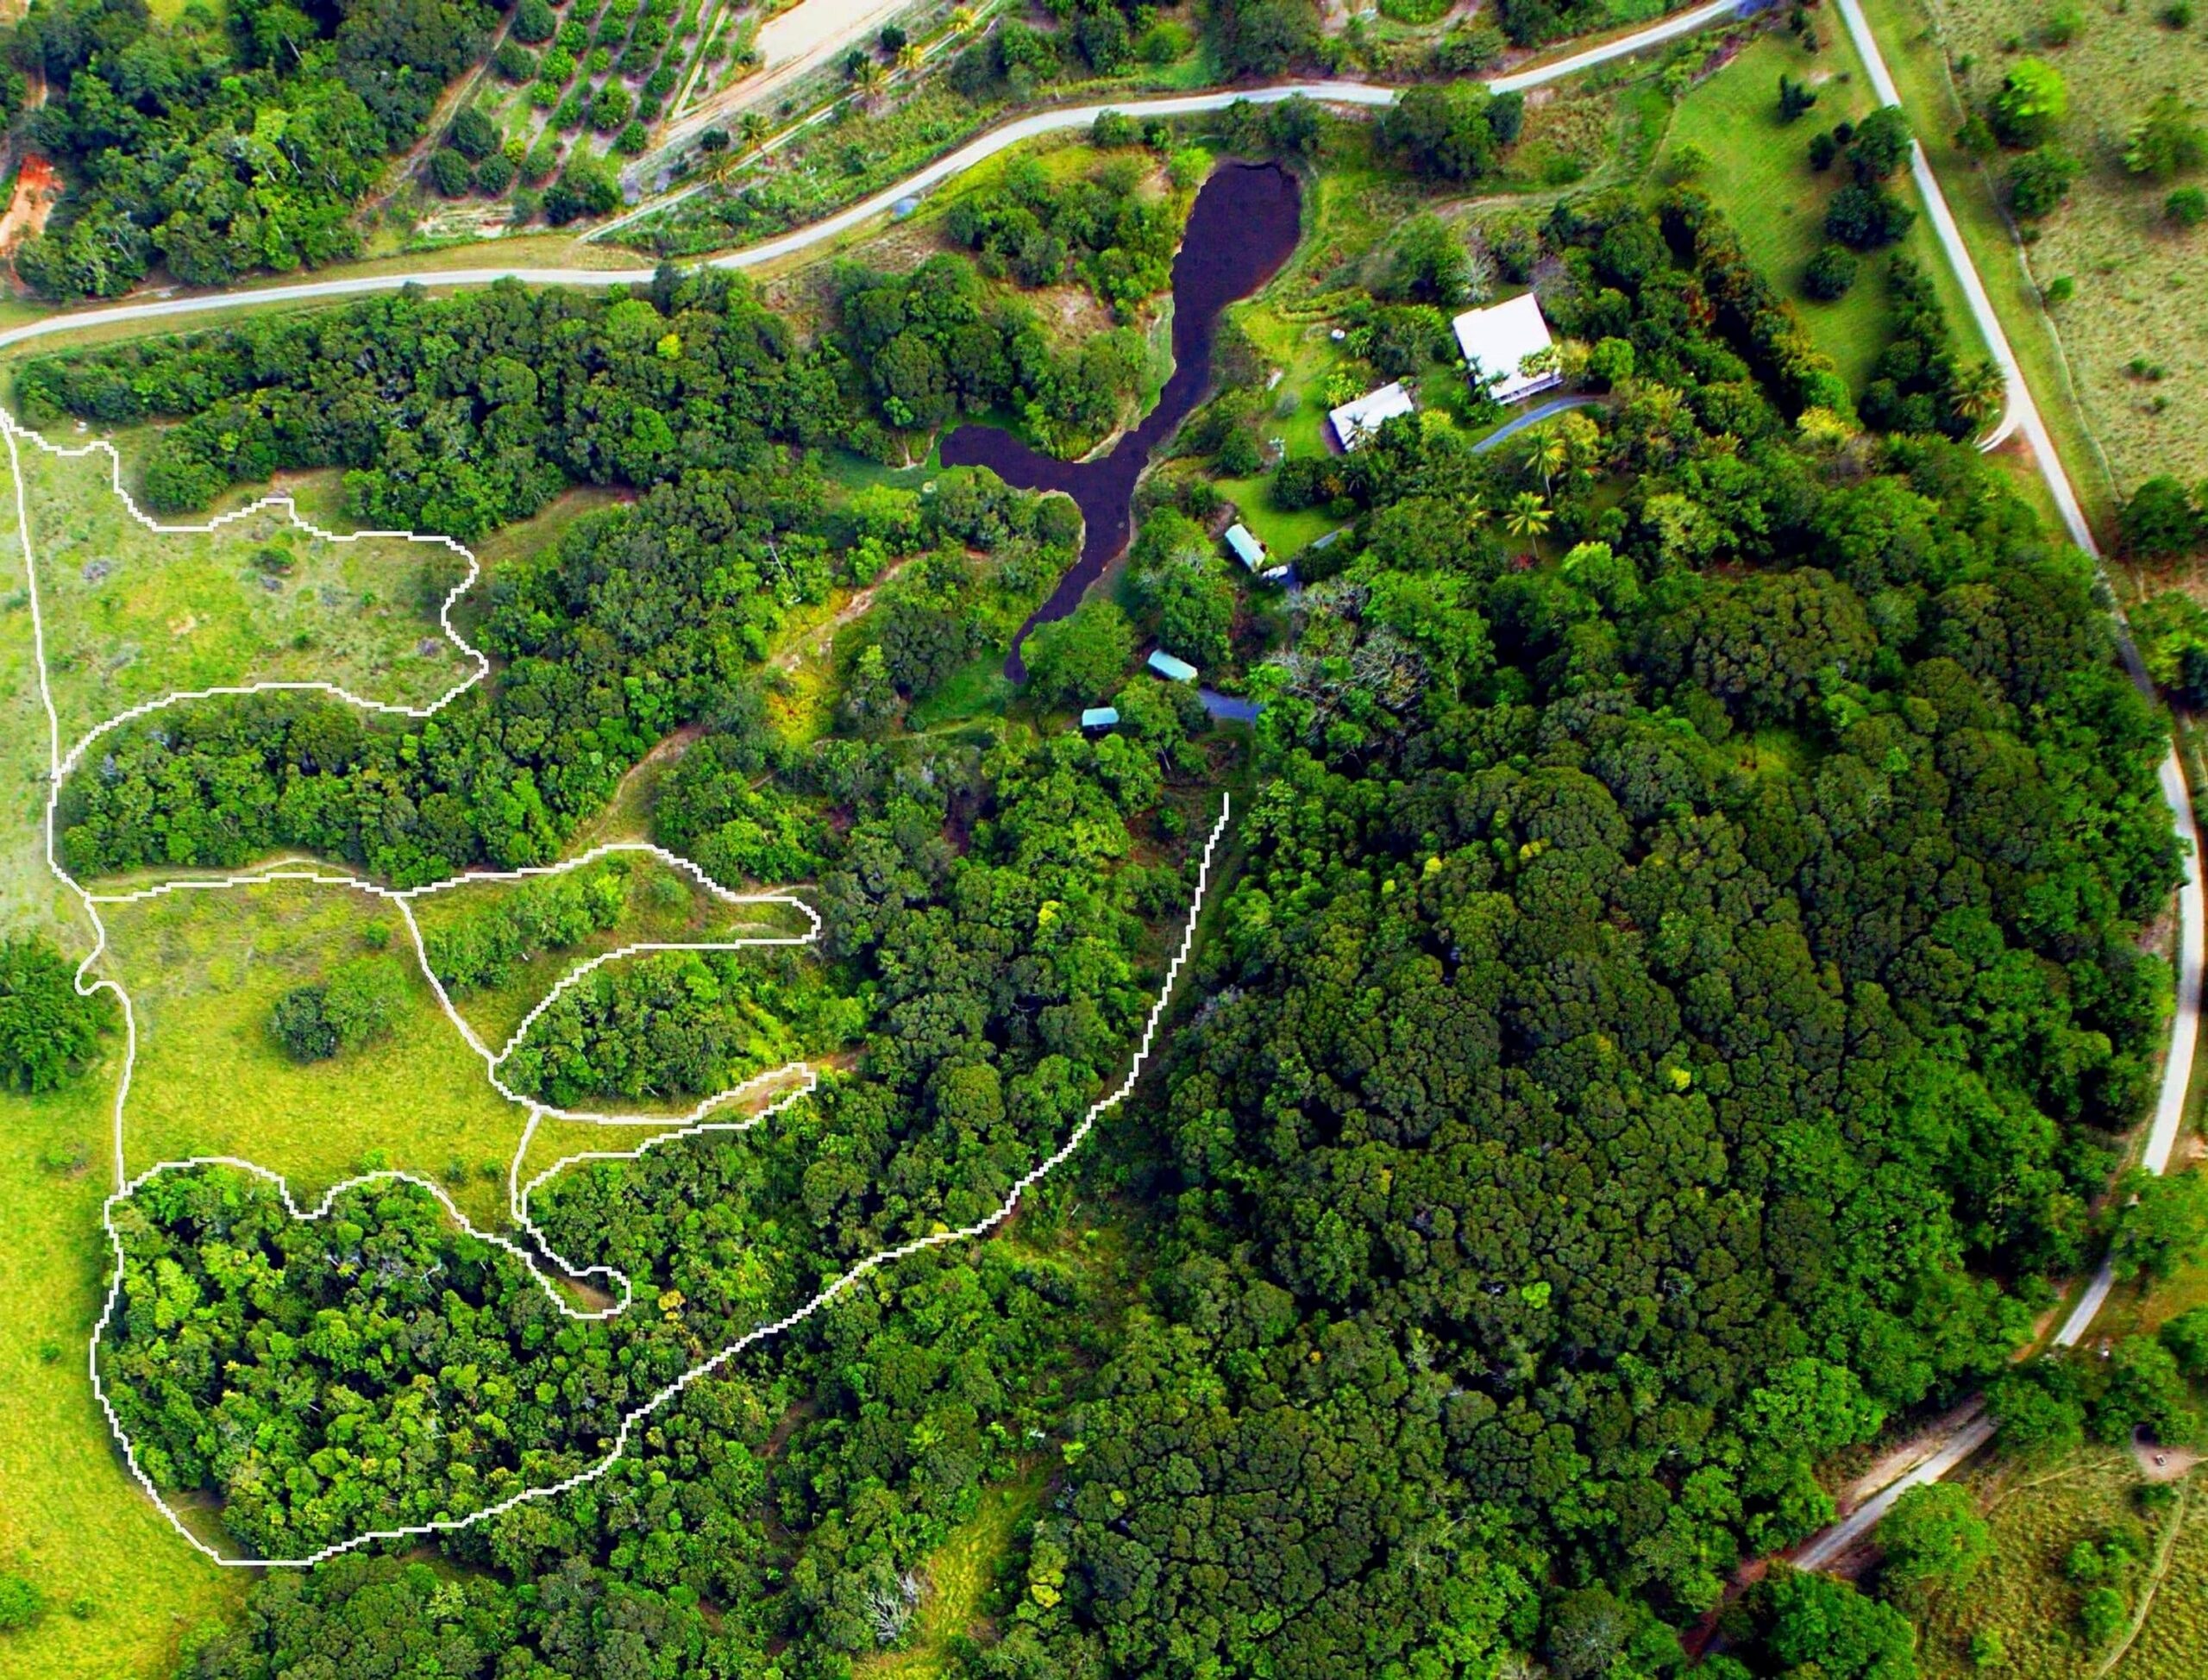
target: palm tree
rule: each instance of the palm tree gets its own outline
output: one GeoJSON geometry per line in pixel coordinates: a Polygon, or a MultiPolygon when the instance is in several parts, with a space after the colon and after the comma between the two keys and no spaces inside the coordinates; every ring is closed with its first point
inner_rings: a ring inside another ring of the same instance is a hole
{"type": "Polygon", "coordinates": [[[1541,429],[1529,435],[1524,452],[1524,461],[1527,470],[1540,475],[1545,493],[1552,490],[1553,475],[1565,466],[1568,458],[1567,445],[1561,435],[1553,429],[1541,429]]]}
{"type": "Polygon", "coordinates": [[[1505,529],[1514,536],[1530,541],[1539,539],[1549,528],[1553,516],[1541,496],[1531,491],[1520,492],[1512,498],[1505,515],[1505,529]]]}
{"type": "Polygon", "coordinates": [[[950,13],[950,26],[954,33],[963,34],[971,29],[976,20],[975,8],[969,4],[961,4],[950,13]]]}
{"type": "Polygon", "coordinates": [[[1981,359],[1964,366],[1957,373],[1953,399],[1955,411],[1975,427],[1999,412],[2006,401],[2005,377],[1990,359],[1981,359]]]}
{"type": "Polygon", "coordinates": [[[880,62],[869,57],[855,67],[852,78],[854,86],[862,103],[871,103],[882,90],[887,80],[887,72],[880,62]]]}
{"type": "Polygon", "coordinates": [[[907,41],[900,50],[896,58],[896,64],[899,70],[909,75],[919,69],[923,62],[924,55],[921,48],[917,42],[907,41]]]}

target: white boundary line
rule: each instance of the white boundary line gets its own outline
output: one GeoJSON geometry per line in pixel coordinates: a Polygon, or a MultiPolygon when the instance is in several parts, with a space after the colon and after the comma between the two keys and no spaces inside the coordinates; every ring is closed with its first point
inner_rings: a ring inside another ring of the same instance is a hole
{"type": "Polygon", "coordinates": [[[278,492],[201,523],[173,525],[160,523],[141,509],[122,483],[121,458],[110,442],[97,439],[74,448],[54,444],[0,408],[0,436],[4,436],[16,494],[34,623],[34,649],[59,775],[66,775],[99,737],[152,711],[198,699],[267,692],[308,692],[326,693],[364,710],[422,719],[433,716],[488,676],[491,668],[488,657],[468,643],[451,622],[450,611],[481,575],[480,563],[472,550],[448,536],[372,529],[346,534],[326,530],[301,517],[292,497],[278,492]],[[132,706],[94,728],[63,757],[59,757],[60,724],[47,684],[41,607],[33,567],[29,523],[18,447],[26,442],[61,460],[77,460],[104,454],[109,461],[111,488],[133,520],[154,535],[206,536],[262,511],[280,510],[292,525],[317,538],[340,544],[382,540],[445,548],[467,561],[467,574],[447,592],[438,611],[439,624],[447,640],[468,657],[474,670],[423,707],[358,696],[337,684],[317,680],[275,680],[174,693],[132,706]]]}
{"type": "Polygon", "coordinates": [[[125,1257],[114,1210],[156,1175],[195,1167],[220,1164],[273,1182],[292,1219],[326,1218],[340,1194],[365,1183],[401,1180],[428,1191],[461,1229],[520,1260],[561,1313],[581,1320],[612,1319],[633,1301],[632,1280],[612,1265],[574,1266],[555,1250],[528,1214],[530,1194],[568,1167],[590,1161],[637,1158],[667,1138],[750,1129],[813,1094],[819,1079],[802,1062],[762,1073],[674,1116],[562,1110],[512,1090],[498,1071],[551,1003],[585,976],[614,960],[656,952],[808,946],[819,941],[824,923],[811,905],[787,893],[735,893],[692,862],[647,843],[607,843],[560,863],[461,875],[401,891],[317,865],[278,863],[241,874],[175,879],[122,893],[95,893],[67,873],[60,862],[55,830],[62,786],[96,741],[131,721],[191,700],[273,692],[322,693],[363,710],[421,719],[435,714],[488,675],[490,661],[451,624],[450,609],[480,574],[475,555],[449,537],[392,531],[325,532],[300,517],[290,497],[271,496],[202,525],[163,526],[140,510],[122,483],[120,456],[103,440],[73,450],[53,444],[0,409],[0,429],[12,472],[41,700],[47,714],[50,781],[43,819],[47,867],[83,907],[96,939],[74,976],[79,994],[112,994],[122,1013],[126,1050],[111,1113],[115,1188],[102,1207],[115,1268],[87,1345],[87,1370],[95,1394],[133,1475],[180,1538],[223,1568],[305,1568],[370,1544],[462,1530],[528,1502],[555,1496],[601,1478],[622,1456],[637,1424],[748,1347],[786,1331],[825,1307],[872,1273],[918,1252],[982,1237],[1011,1217],[1028,1191],[1070,1157],[1103,1116],[1131,1094],[1145,1064],[1194,940],[1216,847],[1232,816],[1228,797],[1207,840],[1187,920],[1123,1081],[1093,1104],[1059,1148],[1017,1181],[996,1211],[958,1230],[938,1231],[865,1257],[786,1316],[735,1339],[624,1414],[611,1449],[583,1470],[550,1484],[527,1487],[465,1515],[363,1533],[297,1558],[228,1557],[190,1529],[145,1471],[104,1387],[98,1347],[121,1297],[125,1257]],[[601,1277],[618,1285],[618,1304],[595,1310],[569,1304],[527,1249],[500,1234],[477,1229],[438,1184],[415,1173],[393,1169],[360,1175],[333,1185],[310,1209],[301,1210],[283,1176],[242,1157],[208,1155],[161,1163],[127,1177],[123,1119],[135,1063],[138,1033],[130,995],[116,980],[91,977],[110,939],[100,906],[142,903],[178,893],[245,889],[290,881],[348,888],[393,905],[406,925],[418,964],[448,1020],[483,1061],[491,1084],[529,1114],[506,1176],[509,1213],[546,1258],[573,1277],[601,1277]],[[267,681],[173,693],[136,705],[98,724],[65,752],[45,652],[43,609],[19,451],[25,441],[63,459],[105,453],[114,492],[141,525],[159,534],[201,535],[265,509],[281,507],[294,525],[334,542],[373,538],[441,544],[468,561],[467,575],[447,594],[438,615],[446,636],[474,661],[474,672],[423,707],[368,699],[323,681],[267,681]],[[617,852],[645,854],[681,872],[727,906],[774,904],[796,907],[808,922],[806,932],[683,943],[638,941],[588,958],[564,975],[494,1051],[464,1019],[430,965],[411,901],[461,887],[567,874],[617,852]],[[662,1128],[634,1149],[581,1151],[564,1157],[523,1184],[518,1175],[541,1121],[548,1117],[602,1125],[662,1128]],[[795,1075],[796,1088],[737,1121],[708,1121],[706,1116],[740,1097],[795,1075]]]}

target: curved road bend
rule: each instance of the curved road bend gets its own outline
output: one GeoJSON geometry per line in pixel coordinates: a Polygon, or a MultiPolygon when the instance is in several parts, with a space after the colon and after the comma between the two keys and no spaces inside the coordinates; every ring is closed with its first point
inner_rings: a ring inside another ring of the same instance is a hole
{"type": "MultiPolygon", "coordinates": [[[[707,266],[738,270],[766,264],[831,240],[889,210],[896,203],[965,172],[1009,147],[1043,135],[1088,127],[1107,110],[1136,117],[1196,115],[1225,109],[1240,100],[1264,105],[1299,96],[1330,103],[1381,108],[1395,102],[1398,88],[1357,82],[1314,81],[1037,111],[976,138],[893,186],[801,229],[707,260],[707,266]]],[[[57,314],[0,331],[0,348],[81,328],[164,320],[203,312],[340,299],[398,290],[407,286],[477,287],[511,279],[528,285],[586,286],[647,283],[656,271],[649,266],[626,270],[507,267],[405,271],[104,306],[57,314]]],[[[1489,85],[1496,91],[1523,90],[1552,82],[1678,38],[1738,13],[1745,0],[1709,0],[1650,27],[1557,60],[1497,78],[1489,85]]]]}
{"type": "MultiPolygon", "coordinates": [[[[2181,765],[2174,750],[2160,768],[2161,790],[2187,853],[2179,897],[2180,924],[2176,999],[2170,1046],[2140,1163],[2157,1175],[2167,1169],[2181,1127],[2200,1024],[2205,906],[2200,838],[2181,765]]],[[[1933,228],[1960,281],[1973,316],[2007,383],[2010,411],[1998,435],[2022,432],[2073,543],[2099,561],[2100,551],[2017,360],[1922,147],[1912,142],[1911,171],[1933,228]]],[[[1907,1488],[1938,1480],[1986,1444],[1996,1432],[1982,1415],[1955,1425],[1924,1460],[1799,1548],[1792,1560],[1802,1568],[1823,1568],[1867,1536],[1907,1488]]],[[[1879,103],[1899,105],[1901,98],[1858,0],[1836,0],[1879,103]]],[[[2054,1335],[2054,1345],[2071,1347],[2082,1340],[2111,1290],[2113,1276],[2104,1260],[2054,1335]]],[[[2119,611],[2116,616],[2119,654],[2134,680],[2152,697],[2152,687],[2119,611]]]]}

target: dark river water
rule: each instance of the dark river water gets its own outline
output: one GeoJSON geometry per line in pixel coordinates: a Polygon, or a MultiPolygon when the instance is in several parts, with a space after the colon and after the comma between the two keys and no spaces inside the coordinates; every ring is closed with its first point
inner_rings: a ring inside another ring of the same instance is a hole
{"type": "Polygon", "coordinates": [[[1001,429],[964,425],[945,438],[940,457],[945,466],[983,466],[1019,488],[1065,492],[1078,504],[1085,522],[1080,557],[1041,608],[1022,627],[1005,668],[1016,682],[1026,676],[1018,646],[1035,626],[1068,615],[1087,589],[1124,550],[1129,539],[1132,490],[1154,448],[1170,438],[1206,392],[1217,324],[1225,306],[1255,291],[1282,266],[1296,244],[1300,226],[1300,188],[1294,177],[1276,166],[1228,165],[1214,172],[1199,192],[1172,268],[1174,370],[1150,415],[1102,458],[1076,464],[1039,454],[1001,429]]]}

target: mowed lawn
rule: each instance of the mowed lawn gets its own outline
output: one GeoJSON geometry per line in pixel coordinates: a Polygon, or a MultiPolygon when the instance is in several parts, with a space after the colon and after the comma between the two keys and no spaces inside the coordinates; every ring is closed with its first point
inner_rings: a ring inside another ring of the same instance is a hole
{"type": "Polygon", "coordinates": [[[0,1568],[27,1577],[47,1600],[47,1613],[34,1627],[0,1635],[0,1673],[30,1680],[128,1680],[172,1673],[181,1638],[210,1619],[234,1617],[250,1579],[242,1571],[223,1571],[189,1547],[129,1476],[88,1382],[87,1341],[104,1293],[110,1253],[100,1211],[112,1183],[109,1125],[119,1050],[107,1067],[63,1094],[33,1099],[0,1091],[0,1291],[9,1304],[0,1330],[0,1568]]]}
{"type": "Polygon", "coordinates": [[[440,632],[436,610],[445,591],[466,574],[466,559],[442,544],[380,538],[340,543],[313,536],[272,509],[224,525],[213,533],[154,532],[138,522],[112,488],[110,464],[104,453],[59,457],[28,443],[17,445],[46,628],[48,669],[66,743],[127,707],[173,692],[267,680],[336,681],[363,698],[420,705],[449,688],[474,668],[440,632]]]}
{"type": "MultiPolygon", "coordinates": [[[[1657,165],[1660,179],[1686,145],[1698,148],[1710,161],[1694,180],[1729,216],[1752,262],[1788,298],[1818,348],[1830,355],[1852,389],[1860,392],[1891,335],[1882,255],[1862,258],[1856,284],[1836,303],[1812,302],[1798,288],[1802,270],[1826,239],[1822,227],[1828,199],[1849,179],[1844,162],[1820,174],[1810,166],[1806,149],[1816,133],[1866,115],[1876,104],[1866,78],[1836,16],[1815,13],[1824,44],[1811,54],[1787,33],[1765,33],[1690,92],[1678,108],[1657,165]],[[1780,122],[1777,87],[1782,72],[1810,85],[1818,94],[1817,104],[1792,123],[1780,122]]],[[[1958,288],[1924,221],[1915,189],[1904,173],[1893,185],[1907,203],[1920,208],[1919,220],[1900,248],[1932,273],[1959,346],[1967,354],[1981,354],[1982,346],[1958,288]]]]}
{"type": "MultiPolygon", "coordinates": [[[[2167,220],[2162,205],[2177,182],[2130,175],[2121,164],[2130,131],[2158,94],[2174,91],[2191,103],[2195,122],[2208,122],[2208,15],[2177,29],[2159,22],[2162,3],[2086,3],[2077,38],[2061,47],[2040,41],[2050,8],[2036,0],[1928,0],[1954,89],[1964,100],[1983,101],[2020,57],[2034,53],[2057,67],[2069,87],[2070,115],[2060,141],[2086,166],[2065,207],[2040,224],[2023,258],[2038,285],[2068,277],[2075,295],[2050,311],[2083,411],[2122,493],[2154,473],[2170,472],[2190,482],[2208,475],[2208,226],[2185,232],[2167,220]],[[2161,374],[2134,373],[2135,358],[2161,374]]],[[[1887,0],[1876,9],[1884,36],[1922,34],[1923,16],[1916,4],[1887,0]]],[[[1995,181],[1979,180],[1980,192],[1994,191],[2006,160],[1994,160],[1995,181]]],[[[2208,172],[2193,172],[2188,183],[2208,186],[2208,172]]]]}
{"type": "Polygon", "coordinates": [[[405,1169],[442,1182],[479,1227],[504,1223],[503,1170],[518,1141],[526,1116],[489,1085],[484,1064],[437,1007],[394,911],[375,900],[343,887],[286,884],[189,893],[105,909],[112,944],[104,968],[130,992],[138,1017],[139,1058],[123,1119],[127,1161],[134,1175],[159,1162],[212,1153],[242,1157],[285,1175],[302,1206],[340,1180],[375,1164],[405,1169]],[[380,924],[391,936],[384,956],[406,975],[405,1006],[387,1037],[327,1061],[298,1064],[274,1043],[268,1027],[275,1001],[291,987],[324,980],[337,963],[370,953],[366,930],[380,924]]]}

